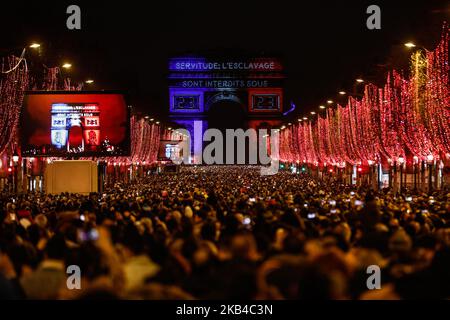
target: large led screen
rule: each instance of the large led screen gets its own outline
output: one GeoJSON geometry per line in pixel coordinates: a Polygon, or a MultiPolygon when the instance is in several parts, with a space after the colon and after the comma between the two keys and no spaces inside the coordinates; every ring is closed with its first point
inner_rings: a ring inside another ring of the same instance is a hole
{"type": "Polygon", "coordinates": [[[98,92],[43,92],[29,92],[25,95],[21,119],[21,152],[24,157],[42,156],[71,157],[96,156],[124,156],[129,155],[130,143],[129,111],[123,94],[118,93],[98,92]]]}

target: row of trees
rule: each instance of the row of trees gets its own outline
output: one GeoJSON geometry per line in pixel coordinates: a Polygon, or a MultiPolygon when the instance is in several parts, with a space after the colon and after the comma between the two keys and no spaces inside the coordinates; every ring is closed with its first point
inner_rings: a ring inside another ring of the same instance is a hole
{"type": "Polygon", "coordinates": [[[412,158],[416,162],[450,159],[450,107],[448,51],[448,26],[444,24],[444,31],[437,47],[432,51],[418,50],[411,55],[411,71],[406,75],[394,70],[387,75],[384,87],[378,87],[373,84],[365,84],[363,99],[349,97],[346,106],[339,105],[335,108],[328,108],[323,116],[318,115],[316,120],[299,122],[284,129],[280,134],[280,160],[290,162],[300,162],[318,165],[332,165],[343,166],[347,163],[354,165],[378,163],[385,159],[390,162],[403,161],[407,158],[412,158]]]}

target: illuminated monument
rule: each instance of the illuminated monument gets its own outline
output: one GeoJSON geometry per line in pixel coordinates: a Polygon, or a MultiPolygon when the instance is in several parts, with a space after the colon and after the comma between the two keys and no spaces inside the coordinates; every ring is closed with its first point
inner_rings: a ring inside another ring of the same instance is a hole
{"type": "MultiPolygon", "coordinates": [[[[169,87],[170,117],[172,121],[189,130],[191,137],[194,137],[193,131],[194,121],[201,121],[203,133],[207,128],[216,128],[220,130],[241,128],[270,129],[280,125],[283,108],[283,82],[284,76],[281,62],[274,58],[226,59],[177,57],[169,60],[169,87]]],[[[192,141],[191,146],[191,154],[198,154],[204,146],[200,143],[192,141]]]]}

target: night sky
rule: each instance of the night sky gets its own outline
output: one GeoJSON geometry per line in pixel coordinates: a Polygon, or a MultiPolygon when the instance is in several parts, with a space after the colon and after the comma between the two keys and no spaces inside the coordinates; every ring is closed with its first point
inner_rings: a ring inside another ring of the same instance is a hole
{"type": "Polygon", "coordinates": [[[169,57],[187,53],[214,53],[222,55],[236,54],[276,56],[282,59],[287,77],[285,102],[294,101],[298,108],[290,117],[303,115],[331,98],[335,101],[338,90],[352,91],[355,77],[361,77],[381,85],[386,71],[392,68],[407,68],[409,54],[403,43],[410,40],[431,50],[438,42],[443,20],[450,21],[449,2],[433,0],[411,1],[364,1],[281,1],[160,1],[130,1],[92,1],[88,2],[70,1],[45,2],[11,1],[1,4],[0,48],[2,53],[35,41],[43,44],[38,55],[28,57],[50,66],[59,65],[66,60],[73,63],[71,77],[75,80],[95,79],[94,89],[121,89],[129,92],[133,106],[138,110],[163,119],[168,112],[167,61],[169,57]],[[71,31],[66,28],[66,7],[71,4],[78,4],[82,11],[82,31],[71,31]],[[380,5],[382,13],[382,30],[366,29],[366,7],[371,4],[380,5]]]}

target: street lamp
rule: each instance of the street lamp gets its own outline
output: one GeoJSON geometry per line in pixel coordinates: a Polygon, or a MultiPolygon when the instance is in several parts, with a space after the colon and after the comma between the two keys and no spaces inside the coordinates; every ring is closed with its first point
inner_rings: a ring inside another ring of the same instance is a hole
{"type": "Polygon", "coordinates": [[[344,91],[339,91],[340,96],[341,95],[345,95],[347,93],[344,91]]]}
{"type": "Polygon", "coordinates": [[[70,69],[72,66],[73,65],[69,63],[65,63],[61,66],[65,69],[70,69]]]}
{"type": "Polygon", "coordinates": [[[405,161],[406,160],[402,157],[399,157],[398,160],[400,167],[400,192],[402,191],[403,187],[403,165],[405,161]]]}
{"type": "Polygon", "coordinates": [[[40,44],[38,43],[32,43],[29,47],[33,49],[36,49],[40,47],[40,44]]]}
{"type": "Polygon", "coordinates": [[[323,105],[320,105],[319,107],[320,109],[324,109],[327,108],[323,105]]]}
{"type": "Polygon", "coordinates": [[[408,42],[403,45],[406,46],[408,48],[413,48],[417,46],[415,44],[411,42],[408,42]]]}
{"type": "Polygon", "coordinates": [[[18,175],[17,174],[17,170],[19,159],[19,155],[18,155],[16,150],[15,150],[12,157],[14,169],[14,179],[13,183],[14,189],[14,193],[17,194],[17,179],[18,175]]]}
{"type": "Polygon", "coordinates": [[[365,80],[359,77],[360,78],[356,78],[352,88],[352,92],[351,95],[355,97],[359,97],[362,98],[363,96],[362,92],[361,92],[363,85],[363,84],[365,81],[365,80]]]}
{"type": "Polygon", "coordinates": [[[372,187],[374,183],[374,180],[376,180],[376,186],[377,190],[379,188],[378,175],[376,175],[376,169],[376,165],[374,165],[376,162],[372,160],[368,159],[367,162],[369,166],[369,183],[372,187]],[[373,177],[375,173],[376,177],[376,179],[373,178],[373,177]]]}
{"type": "Polygon", "coordinates": [[[35,189],[33,164],[35,159],[32,157],[30,157],[29,160],[30,165],[29,172],[27,169],[27,176],[29,180],[28,181],[28,190],[30,191],[34,191],[35,189]]]}
{"type": "Polygon", "coordinates": [[[328,105],[329,104],[332,104],[334,102],[331,100],[327,100],[328,105]]]}
{"type": "Polygon", "coordinates": [[[94,80],[90,79],[89,79],[85,81],[86,84],[90,84],[94,83],[94,80]]]}
{"type": "Polygon", "coordinates": [[[15,150],[14,153],[12,157],[12,158],[14,165],[17,165],[19,160],[19,156],[15,150]]]}
{"type": "Polygon", "coordinates": [[[418,189],[417,188],[417,171],[416,173],[417,169],[416,168],[419,161],[419,158],[416,156],[414,156],[413,159],[413,166],[414,182],[414,190],[418,189]]]}
{"type": "Polygon", "coordinates": [[[433,164],[434,156],[431,154],[427,156],[428,170],[429,170],[428,175],[428,192],[430,193],[432,190],[432,178],[433,164]]]}

